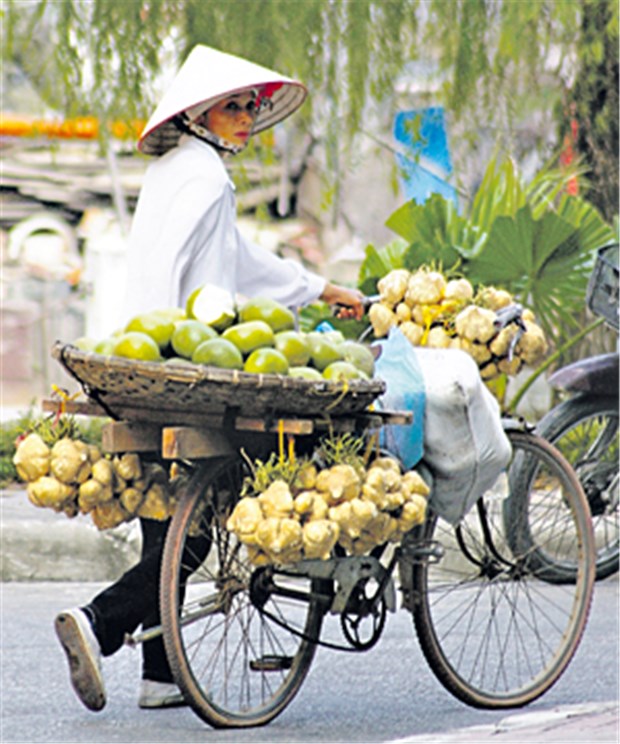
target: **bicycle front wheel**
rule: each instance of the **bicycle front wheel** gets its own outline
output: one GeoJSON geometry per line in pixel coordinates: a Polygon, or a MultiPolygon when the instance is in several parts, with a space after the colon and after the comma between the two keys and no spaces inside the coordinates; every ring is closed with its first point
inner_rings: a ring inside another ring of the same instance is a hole
{"type": "Polygon", "coordinates": [[[513,454],[509,467],[456,528],[437,517],[431,517],[425,527],[425,538],[438,542],[443,550],[443,556],[438,562],[423,562],[414,567],[414,583],[418,598],[414,610],[414,623],[423,653],[439,681],[460,700],[478,708],[505,708],[523,706],[543,694],[559,679],[576,651],[587,621],[594,582],[594,549],[591,523],[583,491],[570,466],[548,442],[532,434],[518,431],[509,431],[513,454]],[[551,518],[525,553],[513,553],[506,538],[502,507],[506,499],[515,499],[525,511],[529,500],[543,498],[554,500],[561,499],[575,539],[565,546],[558,544],[558,524],[551,518]],[[575,582],[563,584],[549,584],[539,562],[529,560],[537,549],[557,556],[558,550],[569,550],[571,563],[576,567],[575,582]],[[522,458],[528,459],[527,480],[523,479],[522,458]],[[519,477],[513,478],[516,467],[519,477]]]}
{"type": "Polygon", "coordinates": [[[238,458],[200,467],[191,479],[174,515],[165,545],[160,586],[162,624],[166,651],[175,679],[193,710],[205,721],[215,727],[246,727],[266,724],[281,712],[297,693],[311,665],[322,623],[323,611],[317,598],[319,589],[309,580],[297,579],[291,597],[271,594],[264,569],[255,569],[249,562],[245,548],[224,525],[237,499],[242,483],[242,463],[238,458]]]}

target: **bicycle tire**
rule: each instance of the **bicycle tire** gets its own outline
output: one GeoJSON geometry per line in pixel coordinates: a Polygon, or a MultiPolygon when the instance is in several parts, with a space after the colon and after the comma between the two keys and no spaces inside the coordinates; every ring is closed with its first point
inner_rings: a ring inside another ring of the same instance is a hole
{"type": "Polygon", "coordinates": [[[552,409],[542,418],[537,427],[537,432],[555,445],[572,465],[580,480],[590,506],[596,547],[596,579],[603,579],[618,572],[620,563],[620,543],[618,478],[619,468],[619,434],[618,425],[619,413],[617,396],[603,396],[584,394],[567,399],[552,409]]]}
{"type": "Polygon", "coordinates": [[[417,599],[413,611],[413,620],[422,651],[430,667],[443,686],[462,701],[474,707],[493,709],[520,707],[542,695],[560,678],[575,653],[586,626],[594,584],[594,553],[591,521],[582,489],[570,466],[548,442],[530,433],[509,430],[514,460],[521,455],[536,458],[537,465],[531,472],[526,494],[522,489],[512,494],[524,499],[535,486],[562,487],[580,540],[574,548],[578,552],[576,581],[566,584],[551,584],[528,564],[528,555],[513,556],[505,538],[502,503],[508,489],[514,488],[510,465],[494,487],[486,492],[456,528],[433,515],[423,527],[424,538],[439,542],[443,549],[443,558],[437,562],[423,561],[413,566],[413,585],[417,599]]]}
{"type": "Polygon", "coordinates": [[[248,560],[245,547],[224,527],[226,518],[237,499],[241,482],[241,460],[235,458],[201,466],[193,476],[179,502],[169,530],[164,549],[160,588],[162,624],[165,647],[174,678],[194,712],[204,721],[217,728],[262,726],[275,718],[294,698],[309,670],[321,629],[324,611],[311,592],[318,588],[312,584],[307,587],[312,597],[304,607],[299,601],[268,597],[265,607],[285,625],[295,625],[300,636],[282,627],[263,614],[250,595],[252,576],[256,574],[248,560]],[[202,533],[213,543],[208,556],[194,555],[193,542],[202,533]],[[185,573],[193,574],[184,591],[185,573]]]}

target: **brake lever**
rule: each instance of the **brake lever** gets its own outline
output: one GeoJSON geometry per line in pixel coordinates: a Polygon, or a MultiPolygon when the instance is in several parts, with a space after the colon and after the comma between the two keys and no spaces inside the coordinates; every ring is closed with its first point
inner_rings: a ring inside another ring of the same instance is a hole
{"type": "Polygon", "coordinates": [[[517,325],[517,332],[511,340],[509,345],[508,354],[508,360],[512,361],[515,349],[519,341],[527,329],[522,317],[523,307],[518,303],[513,303],[497,311],[494,323],[495,328],[499,331],[505,328],[513,322],[517,325]]]}
{"type": "Polygon", "coordinates": [[[496,311],[495,316],[494,325],[497,330],[501,330],[510,324],[514,322],[521,326],[522,322],[522,318],[523,308],[521,304],[517,303],[513,303],[496,311]]]}

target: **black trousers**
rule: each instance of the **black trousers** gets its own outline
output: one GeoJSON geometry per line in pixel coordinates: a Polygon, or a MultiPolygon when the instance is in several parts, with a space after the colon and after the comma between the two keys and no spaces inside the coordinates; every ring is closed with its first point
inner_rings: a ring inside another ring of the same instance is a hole
{"type": "MultiPolygon", "coordinates": [[[[141,558],[137,565],[128,571],[116,582],[95,597],[84,609],[94,622],[94,628],[103,656],[113,655],[122,645],[126,634],[132,634],[141,624],[143,630],[160,625],[159,582],[164,543],[170,520],[164,522],[147,519],[140,519],[142,534],[141,558]]],[[[166,655],[162,636],[160,636],[142,644],[142,678],[162,682],[172,682],[173,678],[166,655]]],[[[182,594],[189,576],[206,557],[211,544],[210,537],[204,536],[191,540],[191,563],[184,560],[181,576],[182,594]]]]}

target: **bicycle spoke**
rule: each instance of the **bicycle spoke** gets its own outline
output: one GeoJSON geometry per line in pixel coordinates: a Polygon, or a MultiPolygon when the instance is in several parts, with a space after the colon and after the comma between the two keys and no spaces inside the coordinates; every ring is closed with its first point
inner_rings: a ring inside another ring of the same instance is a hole
{"type": "Polygon", "coordinates": [[[496,488],[485,503],[472,511],[460,522],[458,538],[451,527],[434,518],[425,537],[439,541],[444,551],[441,561],[420,564],[413,572],[420,601],[414,607],[414,621],[423,652],[440,681],[464,702],[482,707],[508,707],[534,699],[555,682],[566,667],[581,636],[587,616],[592,588],[592,533],[583,494],[573,473],[555,455],[554,449],[534,435],[514,434],[517,447],[507,482],[510,490],[504,494],[496,488]],[[572,561],[577,567],[574,582],[548,583],[544,565],[539,564],[541,554],[572,561]],[[519,542],[513,552],[507,534],[506,523],[514,532],[526,525],[534,540],[519,542]],[[505,518],[505,503],[511,503],[510,522],[505,518]]]}
{"type": "Polygon", "coordinates": [[[213,726],[250,726],[265,723],[277,715],[295,695],[311,663],[324,612],[314,601],[309,581],[305,603],[272,594],[270,585],[261,586],[258,570],[249,563],[246,548],[225,527],[225,517],[240,492],[234,486],[240,471],[238,464],[225,462],[218,467],[212,464],[213,480],[205,479],[206,466],[196,474],[177,510],[170,529],[164,555],[161,590],[166,595],[161,607],[164,638],[175,678],[195,711],[213,726]],[[208,555],[203,549],[209,539],[213,540],[208,555]],[[183,577],[191,574],[187,584],[183,587],[183,577]]]}

